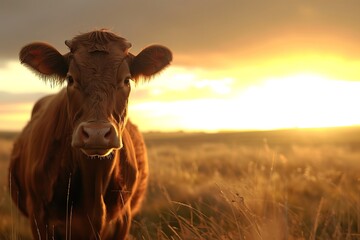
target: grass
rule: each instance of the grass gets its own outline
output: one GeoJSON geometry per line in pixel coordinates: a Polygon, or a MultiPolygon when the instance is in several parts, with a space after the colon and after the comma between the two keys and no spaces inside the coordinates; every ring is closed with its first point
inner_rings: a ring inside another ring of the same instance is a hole
{"type": "MultiPolygon", "coordinates": [[[[203,133],[146,133],[145,138],[147,143],[151,176],[149,184],[148,194],[141,213],[134,219],[131,233],[133,239],[293,239],[360,239],[360,128],[340,128],[321,130],[285,130],[279,131],[207,134],[203,133]]],[[[0,177],[1,194],[0,199],[0,239],[31,239],[28,224],[11,205],[6,183],[9,150],[14,136],[8,134],[0,139],[0,177]]]]}

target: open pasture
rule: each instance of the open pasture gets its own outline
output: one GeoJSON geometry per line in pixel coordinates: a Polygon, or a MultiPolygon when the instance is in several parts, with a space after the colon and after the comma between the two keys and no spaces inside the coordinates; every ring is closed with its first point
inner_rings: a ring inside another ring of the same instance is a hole
{"type": "MultiPolygon", "coordinates": [[[[132,227],[132,239],[139,239],[360,239],[360,128],[334,128],[330,129],[284,130],[260,132],[187,133],[145,133],[145,139],[147,143],[151,176],[146,200],[141,213],[134,219],[132,227]]],[[[11,202],[7,187],[7,169],[11,146],[16,134],[2,132],[0,140],[0,239],[30,239],[30,231],[26,220],[21,217],[11,202]]]]}

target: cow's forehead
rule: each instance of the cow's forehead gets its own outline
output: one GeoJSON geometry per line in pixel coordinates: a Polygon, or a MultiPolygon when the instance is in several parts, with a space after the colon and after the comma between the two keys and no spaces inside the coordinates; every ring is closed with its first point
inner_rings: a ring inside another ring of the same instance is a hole
{"type": "Polygon", "coordinates": [[[90,74],[94,74],[95,73],[100,74],[106,72],[111,75],[111,70],[119,67],[124,61],[128,55],[128,50],[132,45],[125,39],[105,30],[100,30],[87,33],[77,36],[67,43],[70,48],[72,58],[76,61],[74,61],[78,66],[80,71],[84,71],[90,74]]]}
{"type": "Polygon", "coordinates": [[[72,58],[74,59],[76,64],[83,70],[95,70],[99,71],[101,69],[106,70],[104,69],[118,68],[122,63],[126,63],[127,53],[115,46],[105,46],[109,48],[109,51],[89,51],[88,48],[81,47],[76,51],[72,54],[72,58]]]}
{"type": "Polygon", "coordinates": [[[109,52],[112,48],[116,48],[121,49],[125,53],[132,45],[125,39],[114,34],[110,32],[104,31],[96,31],[84,34],[83,34],[76,37],[71,40],[71,52],[77,51],[80,47],[80,49],[85,49],[89,52],[94,52],[98,51],[109,52]]]}

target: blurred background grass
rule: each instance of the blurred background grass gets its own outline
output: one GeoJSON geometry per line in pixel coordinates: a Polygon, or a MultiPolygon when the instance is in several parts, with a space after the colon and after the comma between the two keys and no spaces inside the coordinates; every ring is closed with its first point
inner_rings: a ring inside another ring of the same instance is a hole
{"type": "MultiPolygon", "coordinates": [[[[360,128],[334,128],[330,129],[285,130],[262,132],[184,133],[146,133],[145,137],[148,148],[150,175],[148,194],[141,213],[134,219],[131,232],[133,239],[360,239],[360,128]]],[[[2,133],[0,140],[0,239],[31,239],[27,220],[22,218],[10,202],[10,198],[7,188],[7,171],[9,155],[13,140],[16,134],[2,133]]]]}

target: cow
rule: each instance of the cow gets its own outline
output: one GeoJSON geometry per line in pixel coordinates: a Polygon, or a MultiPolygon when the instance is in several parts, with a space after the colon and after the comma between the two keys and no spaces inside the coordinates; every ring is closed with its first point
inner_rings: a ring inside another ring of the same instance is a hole
{"type": "Polygon", "coordinates": [[[12,200],[24,215],[29,218],[33,239],[127,239],[133,215],[138,212],[147,189],[148,167],[145,143],[136,125],[128,120],[128,100],[131,88],[130,82],[148,81],[172,62],[172,52],[166,47],[159,45],[151,45],[145,48],[136,56],[128,52],[131,45],[127,40],[106,29],[101,29],[79,35],[65,42],[70,51],[63,55],[49,44],[41,42],[32,43],[22,48],[19,55],[20,61],[44,80],[53,85],[64,85],[63,89],[56,94],[43,97],[35,103],[29,121],[15,141],[11,155],[9,170],[9,187],[12,200]]]}

